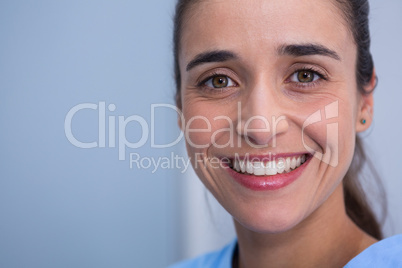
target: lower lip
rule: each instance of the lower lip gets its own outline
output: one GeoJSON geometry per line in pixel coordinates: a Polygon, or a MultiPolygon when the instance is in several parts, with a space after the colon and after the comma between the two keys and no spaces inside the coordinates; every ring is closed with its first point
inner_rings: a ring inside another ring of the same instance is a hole
{"type": "Polygon", "coordinates": [[[309,163],[311,159],[310,155],[303,164],[299,167],[291,172],[268,176],[255,176],[255,175],[239,173],[234,170],[228,166],[225,166],[225,168],[234,180],[243,186],[254,191],[271,191],[280,189],[285,187],[293,182],[299,178],[309,163]]]}

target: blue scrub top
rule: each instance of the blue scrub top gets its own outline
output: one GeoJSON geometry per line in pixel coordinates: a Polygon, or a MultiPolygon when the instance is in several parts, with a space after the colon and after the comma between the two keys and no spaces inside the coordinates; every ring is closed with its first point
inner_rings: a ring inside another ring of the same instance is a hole
{"type": "MultiPolygon", "coordinates": [[[[402,235],[397,235],[392,237],[382,240],[372,245],[351,260],[344,268],[361,268],[372,267],[391,268],[402,267],[402,235]]],[[[186,260],[168,267],[169,268],[203,268],[207,267],[220,268],[232,268],[232,257],[237,243],[236,239],[219,251],[212,252],[190,260],[186,260]]]]}

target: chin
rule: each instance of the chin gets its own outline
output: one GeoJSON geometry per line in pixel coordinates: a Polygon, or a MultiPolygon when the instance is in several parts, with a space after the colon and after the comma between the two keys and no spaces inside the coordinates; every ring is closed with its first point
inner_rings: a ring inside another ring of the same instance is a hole
{"type": "Polygon", "coordinates": [[[236,223],[249,230],[257,233],[266,234],[274,234],[283,233],[288,231],[294,228],[304,220],[304,215],[307,215],[309,213],[302,213],[293,209],[280,208],[274,209],[263,209],[257,210],[254,208],[250,209],[246,215],[242,215],[238,217],[235,216],[234,219],[236,223]]]}

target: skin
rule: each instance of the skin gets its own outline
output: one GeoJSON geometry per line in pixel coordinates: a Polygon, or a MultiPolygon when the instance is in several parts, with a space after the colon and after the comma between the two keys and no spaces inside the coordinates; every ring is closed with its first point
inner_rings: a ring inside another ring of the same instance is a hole
{"type": "MultiPolygon", "coordinates": [[[[376,241],[359,229],[346,215],[343,199],[342,180],[352,161],[356,134],[367,129],[371,124],[373,101],[372,94],[362,96],[357,89],[355,71],[357,48],[340,10],[330,1],[287,0],[279,1],[256,0],[252,1],[218,0],[198,2],[186,15],[180,46],[179,61],[182,80],[181,94],[183,118],[179,118],[179,125],[185,133],[187,149],[197,175],[225,209],[233,216],[238,237],[239,248],[238,267],[264,267],[268,264],[273,267],[341,267],[360,252],[376,241]],[[255,191],[244,187],[234,180],[223,167],[214,162],[217,158],[248,154],[261,155],[308,152],[306,145],[318,154],[325,154],[325,161],[314,156],[297,180],[283,188],[271,191],[255,191]],[[325,55],[309,55],[297,56],[277,52],[283,45],[318,44],[336,52],[338,59],[325,55]],[[235,54],[236,58],[218,62],[202,63],[187,71],[187,66],[197,55],[214,50],[225,50],[235,54]],[[338,115],[334,118],[320,121],[303,129],[303,124],[309,116],[320,110],[324,116],[325,107],[335,103],[330,110],[338,115]],[[302,68],[312,69],[325,77],[315,76],[315,82],[299,83],[297,72],[302,68]],[[216,89],[208,78],[217,74],[229,80],[228,87],[216,89]],[[327,135],[327,125],[336,122],[339,136],[327,135]],[[206,119],[210,124],[210,129],[203,131],[187,131],[191,129],[207,129],[206,119]],[[264,117],[268,121],[251,120],[254,116],[264,117]],[[213,120],[224,115],[231,120],[213,120]],[[361,124],[363,117],[368,122],[361,124]],[[271,127],[268,132],[266,121],[271,127]],[[237,110],[241,102],[241,112],[237,110]]],[[[370,91],[375,85],[375,74],[365,89],[370,91]]]]}

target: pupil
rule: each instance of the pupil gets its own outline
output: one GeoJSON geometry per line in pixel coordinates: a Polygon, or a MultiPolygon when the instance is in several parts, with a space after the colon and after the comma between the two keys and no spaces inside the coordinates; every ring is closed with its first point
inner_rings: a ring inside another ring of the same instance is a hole
{"type": "Polygon", "coordinates": [[[228,85],[228,81],[226,77],[218,76],[220,77],[216,77],[213,79],[213,83],[214,87],[218,88],[222,88],[227,86],[228,85]]]}
{"type": "Polygon", "coordinates": [[[313,81],[313,76],[312,72],[304,71],[305,72],[300,72],[299,75],[299,81],[304,83],[313,81]]]}

